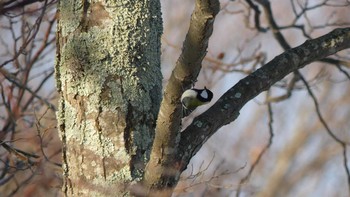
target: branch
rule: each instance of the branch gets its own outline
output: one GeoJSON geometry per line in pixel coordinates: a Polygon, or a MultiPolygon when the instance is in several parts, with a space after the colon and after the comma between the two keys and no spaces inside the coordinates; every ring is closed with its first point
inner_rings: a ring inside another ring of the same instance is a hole
{"type": "Polygon", "coordinates": [[[6,13],[7,12],[13,11],[17,9],[22,9],[27,5],[31,4],[42,1],[40,0],[27,0],[23,1],[9,1],[2,3],[0,3],[0,15],[2,15],[6,13]]]}
{"type": "Polygon", "coordinates": [[[275,21],[272,11],[270,2],[267,0],[257,0],[257,2],[261,4],[263,7],[264,11],[266,15],[266,18],[268,22],[270,28],[271,28],[273,35],[278,42],[284,50],[286,50],[290,48],[290,46],[282,34],[279,30],[279,28],[276,22],[275,21]]]}
{"type": "Polygon", "coordinates": [[[178,156],[177,160],[182,163],[181,172],[186,169],[186,167],[193,155],[195,155],[201,147],[207,140],[211,136],[221,127],[234,121],[239,115],[240,109],[249,101],[262,92],[267,90],[275,83],[283,78],[290,73],[297,70],[314,61],[317,61],[339,51],[350,47],[350,28],[344,28],[340,29],[336,29],[329,33],[321,37],[307,41],[300,46],[290,49],[278,56],[262,67],[241,80],[224,94],[214,105],[201,115],[195,118],[191,124],[182,132],[179,147],[178,156]]]}
{"type": "Polygon", "coordinates": [[[261,11],[260,11],[258,6],[253,3],[252,0],[246,0],[246,1],[250,7],[254,10],[255,14],[254,16],[255,28],[260,32],[266,32],[267,30],[267,28],[265,28],[261,27],[260,20],[261,11]]]}
{"type": "Polygon", "coordinates": [[[308,92],[312,99],[314,103],[316,110],[317,115],[324,128],[325,128],[327,132],[331,137],[334,140],[341,146],[343,150],[344,166],[346,172],[348,184],[348,190],[350,193],[350,170],[347,164],[347,160],[348,160],[346,152],[346,147],[347,143],[340,138],[336,136],[334,132],[332,131],[323,117],[320,110],[319,104],[315,96],[307,82],[304,78],[304,77],[300,75],[300,79],[302,80],[306,87],[308,92]]]}
{"type": "MultiPolygon", "coordinates": [[[[256,167],[259,163],[263,156],[272,145],[274,135],[273,124],[274,118],[273,120],[273,115],[272,106],[271,102],[267,102],[268,114],[269,123],[268,121],[269,135],[269,140],[268,142],[261,151],[258,155],[256,159],[252,164],[246,175],[241,179],[236,192],[236,197],[239,197],[243,186],[246,184],[251,177],[256,167]]],[[[269,92],[271,91],[267,91],[266,99],[267,98],[268,100],[269,96],[269,92]]]]}
{"type": "Polygon", "coordinates": [[[213,23],[216,15],[220,9],[220,5],[218,0],[196,0],[194,12],[191,17],[190,26],[183,45],[182,53],[178,60],[165,89],[157,121],[156,131],[150,159],[145,172],[144,182],[147,187],[158,188],[170,187],[175,186],[179,177],[176,170],[172,172],[170,171],[176,168],[174,161],[180,137],[181,123],[181,117],[182,107],[180,101],[180,97],[184,90],[190,88],[197,77],[201,68],[201,63],[207,52],[208,42],[213,30],[213,23]]]}

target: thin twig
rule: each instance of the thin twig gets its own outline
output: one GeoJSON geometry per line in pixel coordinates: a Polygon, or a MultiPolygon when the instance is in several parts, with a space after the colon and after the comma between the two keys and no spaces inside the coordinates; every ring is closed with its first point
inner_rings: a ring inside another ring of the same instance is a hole
{"type": "Polygon", "coordinates": [[[343,150],[344,167],[346,171],[347,178],[348,184],[348,188],[350,194],[350,172],[349,168],[347,164],[348,158],[347,159],[346,149],[347,143],[339,138],[334,133],[330,128],[327,123],[324,119],[321,113],[320,109],[319,104],[309,85],[303,76],[298,71],[300,78],[306,87],[308,92],[312,99],[314,103],[316,110],[317,115],[321,123],[331,137],[333,139],[338,143],[340,144],[343,150]]]}
{"type": "MultiPolygon", "coordinates": [[[[266,145],[259,154],[257,158],[254,163],[253,163],[246,176],[241,179],[236,192],[236,197],[239,197],[242,187],[250,178],[254,170],[259,163],[262,157],[265,153],[271,146],[273,141],[274,134],[273,127],[273,115],[272,106],[271,102],[267,102],[268,115],[268,119],[269,139],[268,143],[266,145]]],[[[266,98],[269,98],[269,92],[271,91],[267,91],[266,98]]]]}

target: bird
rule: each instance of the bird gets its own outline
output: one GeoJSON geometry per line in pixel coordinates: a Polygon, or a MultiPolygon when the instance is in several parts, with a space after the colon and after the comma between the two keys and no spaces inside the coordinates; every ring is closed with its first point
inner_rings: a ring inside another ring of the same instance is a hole
{"type": "Polygon", "coordinates": [[[213,93],[208,89],[205,86],[204,89],[200,89],[192,88],[185,91],[183,93],[181,97],[181,102],[183,106],[183,117],[185,117],[189,115],[192,112],[199,106],[206,104],[207,104],[211,101],[213,97],[213,93]]]}

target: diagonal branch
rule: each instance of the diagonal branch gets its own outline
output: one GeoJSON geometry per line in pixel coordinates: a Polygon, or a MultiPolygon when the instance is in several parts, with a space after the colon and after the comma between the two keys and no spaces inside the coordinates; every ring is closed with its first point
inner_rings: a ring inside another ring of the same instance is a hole
{"type": "Polygon", "coordinates": [[[336,29],[329,33],[321,37],[307,41],[300,46],[290,49],[278,56],[262,67],[241,80],[224,94],[212,107],[202,114],[194,119],[192,123],[182,132],[180,142],[178,154],[178,161],[182,162],[181,171],[185,170],[187,165],[194,154],[196,154],[201,147],[207,140],[211,136],[221,127],[235,120],[239,115],[240,109],[249,101],[262,92],[267,90],[275,83],[283,78],[290,73],[297,70],[314,61],[322,59],[339,51],[350,47],[350,28],[336,29]]]}

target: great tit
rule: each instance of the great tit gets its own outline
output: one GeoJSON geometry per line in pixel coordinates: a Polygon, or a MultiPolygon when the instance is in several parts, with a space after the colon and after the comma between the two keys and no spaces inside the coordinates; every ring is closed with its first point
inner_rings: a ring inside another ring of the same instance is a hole
{"type": "Polygon", "coordinates": [[[209,103],[212,99],[213,98],[213,94],[210,90],[205,87],[203,88],[205,89],[194,89],[196,88],[189,89],[184,92],[181,97],[181,101],[183,106],[183,117],[187,116],[194,110],[199,106],[202,105],[209,103]]]}

